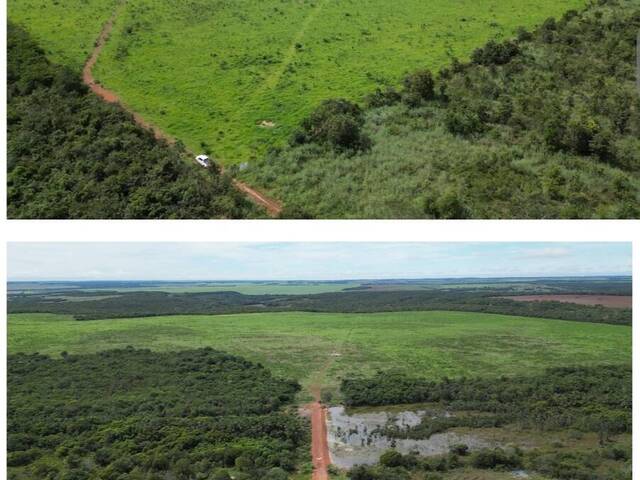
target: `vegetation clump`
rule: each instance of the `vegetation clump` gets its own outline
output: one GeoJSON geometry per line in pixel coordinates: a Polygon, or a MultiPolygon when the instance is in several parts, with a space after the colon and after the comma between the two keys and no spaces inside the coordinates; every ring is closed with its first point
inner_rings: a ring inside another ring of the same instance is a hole
{"type": "Polygon", "coordinates": [[[291,140],[292,144],[316,143],[330,146],[340,152],[349,151],[365,150],[369,147],[370,141],[362,132],[364,121],[362,110],[359,106],[347,100],[341,99],[332,99],[324,102],[307,118],[301,123],[301,127],[293,136],[291,140]]]}

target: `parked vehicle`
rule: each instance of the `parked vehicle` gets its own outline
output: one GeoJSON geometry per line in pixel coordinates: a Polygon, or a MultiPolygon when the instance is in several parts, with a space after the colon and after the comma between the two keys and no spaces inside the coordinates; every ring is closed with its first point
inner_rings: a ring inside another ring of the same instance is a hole
{"type": "Polygon", "coordinates": [[[206,155],[202,154],[203,155],[199,155],[196,157],[196,161],[202,166],[206,168],[210,168],[211,164],[210,158],[206,155]]]}

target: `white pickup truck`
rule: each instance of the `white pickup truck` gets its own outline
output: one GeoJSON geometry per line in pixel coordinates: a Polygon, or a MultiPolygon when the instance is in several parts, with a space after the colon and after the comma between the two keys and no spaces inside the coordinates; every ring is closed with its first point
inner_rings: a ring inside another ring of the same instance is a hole
{"type": "Polygon", "coordinates": [[[206,168],[210,168],[211,164],[210,158],[206,155],[202,154],[203,155],[199,155],[195,158],[198,163],[202,166],[206,168]]]}

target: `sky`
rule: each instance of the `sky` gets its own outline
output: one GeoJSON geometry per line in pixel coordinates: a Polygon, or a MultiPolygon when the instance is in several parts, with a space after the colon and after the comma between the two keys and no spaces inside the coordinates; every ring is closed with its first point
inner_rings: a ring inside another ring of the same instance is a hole
{"type": "Polygon", "coordinates": [[[320,280],[413,278],[557,276],[631,275],[631,244],[627,243],[80,243],[8,243],[8,281],[57,280],[320,280]]]}

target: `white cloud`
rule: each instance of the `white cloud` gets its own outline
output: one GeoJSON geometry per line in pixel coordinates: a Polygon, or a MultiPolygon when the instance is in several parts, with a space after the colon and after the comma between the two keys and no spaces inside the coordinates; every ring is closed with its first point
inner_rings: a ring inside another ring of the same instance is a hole
{"type": "Polygon", "coordinates": [[[534,259],[555,258],[559,258],[566,257],[572,255],[572,252],[570,248],[560,247],[549,247],[537,249],[523,250],[519,256],[526,258],[534,259]]]}

